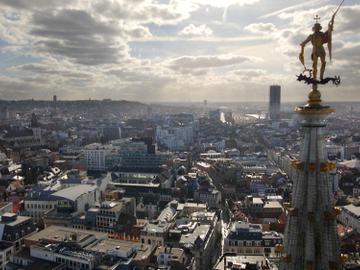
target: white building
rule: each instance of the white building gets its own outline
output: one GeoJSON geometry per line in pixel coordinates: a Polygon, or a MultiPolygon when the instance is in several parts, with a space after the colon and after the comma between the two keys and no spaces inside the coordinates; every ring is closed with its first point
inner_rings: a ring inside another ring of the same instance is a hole
{"type": "Polygon", "coordinates": [[[235,253],[239,255],[257,255],[261,254],[270,255],[275,255],[275,248],[278,244],[282,244],[282,240],[283,236],[275,231],[270,231],[266,232],[262,231],[262,226],[259,224],[253,224],[240,222],[236,222],[232,224],[230,231],[224,240],[224,252],[230,252],[235,253]]]}
{"type": "Polygon", "coordinates": [[[343,205],[341,214],[338,216],[338,220],[343,224],[347,226],[351,227],[358,232],[360,232],[360,206],[356,206],[352,204],[350,204],[345,206],[344,207],[343,205]]]}
{"type": "Polygon", "coordinates": [[[82,251],[74,251],[67,249],[60,250],[54,245],[44,246],[40,246],[34,245],[30,247],[30,256],[36,258],[48,261],[59,263],[66,265],[66,269],[72,269],[76,270],[85,269],[94,269],[96,262],[96,256],[90,252],[82,251]]]}
{"type": "Polygon", "coordinates": [[[344,146],[333,144],[326,144],[325,146],[325,150],[327,154],[328,157],[337,157],[339,159],[343,160],[345,156],[344,146]]]}
{"type": "Polygon", "coordinates": [[[84,212],[90,207],[95,206],[96,203],[100,201],[100,194],[98,186],[94,185],[79,184],[71,187],[65,188],[55,192],[46,190],[35,189],[27,193],[24,200],[25,214],[29,216],[33,217],[36,222],[42,222],[42,219],[45,213],[56,208],[57,210],[63,209],[67,209],[73,212],[84,212]]]}
{"type": "Polygon", "coordinates": [[[99,171],[105,171],[106,167],[105,162],[106,155],[110,153],[115,148],[111,145],[104,145],[97,143],[86,145],[83,151],[87,167],[88,170],[99,171]]]}
{"type": "Polygon", "coordinates": [[[225,140],[223,139],[219,139],[221,140],[215,140],[210,142],[208,141],[202,141],[200,145],[202,151],[204,151],[209,148],[216,149],[216,151],[223,152],[225,149],[225,140]]]}
{"type": "Polygon", "coordinates": [[[192,124],[187,126],[171,127],[162,127],[158,126],[156,130],[156,139],[158,143],[166,146],[169,150],[173,151],[184,150],[186,149],[192,144],[193,140],[193,133],[194,133],[192,124]]]}

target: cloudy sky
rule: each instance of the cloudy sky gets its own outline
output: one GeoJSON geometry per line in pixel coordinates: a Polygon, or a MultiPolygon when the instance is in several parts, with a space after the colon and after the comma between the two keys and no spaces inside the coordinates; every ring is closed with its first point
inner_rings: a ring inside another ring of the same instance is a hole
{"type": "MultiPolygon", "coordinates": [[[[135,100],[146,102],[163,101],[201,101],[205,99],[211,102],[226,101],[267,101],[269,84],[281,84],[283,91],[283,101],[303,101],[309,87],[297,82],[295,75],[303,70],[297,59],[299,44],[311,31],[314,15],[318,14],[325,29],[339,0],[310,0],[306,1],[290,0],[0,0],[0,99],[51,99],[55,93],[59,99],[101,99],[105,98],[135,100]]],[[[337,88],[331,85],[322,88],[324,99],[329,101],[360,100],[360,0],[346,0],[335,21],[333,61],[328,61],[327,76],[341,75],[342,85],[337,88]]],[[[310,47],[306,52],[306,59],[309,66],[310,47]]]]}

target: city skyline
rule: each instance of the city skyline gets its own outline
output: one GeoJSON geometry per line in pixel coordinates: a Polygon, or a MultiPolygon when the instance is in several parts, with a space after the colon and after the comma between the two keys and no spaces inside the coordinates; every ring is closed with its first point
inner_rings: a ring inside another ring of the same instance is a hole
{"type": "MultiPolygon", "coordinates": [[[[313,17],[319,13],[324,30],[339,1],[327,0],[305,1],[299,5],[297,1],[281,1],[247,0],[209,1],[201,0],[177,1],[111,1],[48,1],[0,0],[1,11],[0,20],[0,92],[3,99],[51,99],[56,94],[61,100],[92,99],[136,100],[142,102],[200,102],[205,99],[210,102],[243,102],[252,101],[265,102],[269,99],[267,94],[270,83],[282,85],[283,102],[299,102],[305,100],[310,87],[297,83],[295,75],[301,72],[296,57],[305,33],[310,33],[314,22],[313,17]]],[[[359,29],[356,19],[360,14],[360,6],[353,0],[347,0],[339,13],[335,23],[333,63],[328,60],[328,76],[340,75],[342,79],[342,89],[331,86],[322,87],[323,101],[352,101],[360,100],[358,92],[358,79],[360,43],[356,34],[359,29]]]]}

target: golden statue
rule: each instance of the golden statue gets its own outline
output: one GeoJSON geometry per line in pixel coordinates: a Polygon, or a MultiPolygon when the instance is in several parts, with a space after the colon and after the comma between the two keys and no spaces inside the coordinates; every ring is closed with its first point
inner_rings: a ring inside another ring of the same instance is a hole
{"type": "Polygon", "coordinates": [[[315,23],[312,29],[313,33],[308,36],[300,45],[301,47],[301,51],[299,55],[299,59],[304,67],[304,71],[296,77],[298,81],[303,81],[307,84],[312,84],[312,90],[309,94],[308,104],[312,106],[318,106],[321,102],[321,94],[318,90],[318,85],[320,84],[324,85],[331,81],[334,85],[338,86],[341,82],[340,76],[328,77],[324,78],[324,76],[326,65],[326,53],[324,48],[324,44],[327,44],[330,59],[331,61],[332,55],[332,35],[334,24],[335,17],[345,0],[342,1],[336,10],[333,14],[331,19],[328,24],[328,29],[323,33],[321,24],[319,22],[320,18],[317,14],[315,18],[315,23]],[[312,62],[312,69],[306,68],[304,58],[304,51],[305,47],[310,41],[312,45],[312,52],[311,56],[312,62]],[[319,58],[321,63],[320,72],[319,80],[318,78],[318,64],[319,58]],[[309,72],[309,77],[304,73],[309,72]]]}
{"type": "Polygon", "coordinates": [[[313,64],[313,79],[317,80],[317,72],[318,60],[320,57],[321,63],[320,76],[320,80],[323,80],[326,64],[326,53],[323,44],[329,43],[330,37],[333,30],[333,23],[331,20],[328,25],[328,29],[326,32],[322,32],[322,27],[318,20],[320,19],[317,14],[315,18],[316,22],[312,29],[314,33],[308,36],[301,44],[301,52],[299,56],[301,62],[304,64],[304,49],[307,43],[311,42],[313,46],[311,57],[313,64]]]}
{"type": "Polygon", "coordinates": [[[312,68],[312,78],[316,83],[318,72],[318,59],[320,58],[321,63],[320,74],[320,82],[324,80],[324,74],[326,66],[326,53],[323,45],[327,43],[328,47],[330,59],[331,61],[332,56],[332,35],[335,17],[340,8],[344,1],[343,0],[334,13],[331,19],[328,24],[328,28],[326,32],[322,32],[322,27],[319,22],[320,18],[317,14],[315,18],[315,23],[312,29],[314,34],[310,34],[300,45],[301,47],[301,51],[299,57],[301,62],[304,66],[306,71],[304,59],[304,48],[310,41],[313,46],[311,57],[313,63],[312,68]]]}

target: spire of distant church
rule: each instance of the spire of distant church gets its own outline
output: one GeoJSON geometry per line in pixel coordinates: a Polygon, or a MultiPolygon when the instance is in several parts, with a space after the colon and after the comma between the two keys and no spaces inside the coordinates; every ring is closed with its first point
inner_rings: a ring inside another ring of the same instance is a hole
{"type": "Polygon", "coordinates": [[[31,127],[34,128],[41,126],[39,124],[39,122],[35,113],[32,113],[31,120],[31,127]]]}

